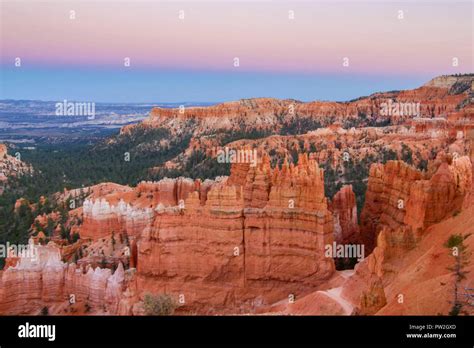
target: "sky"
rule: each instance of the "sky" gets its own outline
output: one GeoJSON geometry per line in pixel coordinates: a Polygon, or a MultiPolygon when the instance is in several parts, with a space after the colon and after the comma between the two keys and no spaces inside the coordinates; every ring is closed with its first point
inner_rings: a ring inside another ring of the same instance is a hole
{"type": "Polygon", "coordinates": [[[473,3],[469,1],[444,0],[432,1],[244,1],[74,0],[0,0],[0,99],[77,100],[99,102],[216,102],[255,97],[292,98],[302,100],[347,100],[379,91],[414,88],[439,75],[473,72],[473,3]]]}

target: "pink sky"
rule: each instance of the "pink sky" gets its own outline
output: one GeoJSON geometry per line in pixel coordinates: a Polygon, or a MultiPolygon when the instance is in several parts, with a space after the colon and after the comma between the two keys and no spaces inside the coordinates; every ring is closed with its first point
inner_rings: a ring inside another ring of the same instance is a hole
{"type": "Polygon", "coordinates": [[[472,3],[455,1],[382,3],[352,1],[338,2],[208,2],[94,1],[23,1],[6,1],[1,3],[1,55],[3,64],[10,64],[15,57],[21,57],[23,64],[40,65],[122,66],[124,57],[130,57],[133,66],[201,70],[233,70],[233,57],[240,59],[240,69],[251,71],[303,72],[341,72],[345,69],[355,73],[392,74],[473,72],[472,31],[472,3]],[[452,57],[458,57],[460,67],[452,68],[452,57]],[[349,67],[344,68],[341,63],[344,57],[349,57],[349,67]],[[69,19],[70,10],[76,11],[76,20],[69,19]],[[295,20],[289,20],[289,10],[294,10],[295,20]],[[397,19],[399,9],[403,11],[404,19],[397,19]],[[178,16],[181,9],[186,17],[181,21],[178,16]]]}

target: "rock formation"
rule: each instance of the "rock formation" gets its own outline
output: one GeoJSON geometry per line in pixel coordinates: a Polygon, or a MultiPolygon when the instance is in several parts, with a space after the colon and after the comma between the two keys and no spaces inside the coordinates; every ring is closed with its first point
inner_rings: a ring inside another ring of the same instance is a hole
{"type": "MultiPolygon", "coordinates": [[[[413,275],[410,270],[400,266],[400,259],[406,265],[406,258],[423,259],[412,263],[418,265],[430,262],[429,257],[437,258],[444,253],[444,257],[450,256],[450,250],[446,250],[444,244],[449,237],[445,230],[436,237],[429,235],[439,229],[438,224],[443,225],[445,221],[460,214],[466,207],[464,203],[472,188],[472,165],[467,155],[454,160],[449,156],[439,156],[443,157],[429,173],[422,173],[401,162],[391,161],[384,165],[374,164],[371,168],[365,206],[361,218],[361,232],[366,244],[375,247],[370,255],[355,267],[355,275],[345,284],[343,295],[357,305],[357,314],[391,313],[389,309],[383,309],[387,304],[389,295],[392,302],[391,308],[405,309],[404,313],[419,314],[413,306],[413,298],[410,299],[410,307],[393,305],[397,302],[402,304],[409,289],[393,293],[393,288],[401,289],[403,275],[408,278],[427,277],[430,267],[426,266],[424,275],[419,274],[413,275]],[[420,257],[420,249],[428,247],[430,238],[439,238],[440,234],[445,238],[436,243],[437,252],[430,251],[430,256],[424,255],[420,257]],[[384,290],[388,287],[388,293],[384,290]]],[[[457,226],[451,233],[464,234],[469,232],[457,226]]],[[[450,303],[446,299],[438,309],[445,308],[450,303]]],[[[448,274],[446,266],[449,262],[441,262],[444,266],[444,277],[448,274]]],[[[428,313],[435,314],[434,307],[428,313]]],[[[462,215],[470,215],[469,210],[462,215]]],[[[427,289],[418,291],[433,291],[427,289]]]]}
{"type": "Polygon", "coordinates": [[[333,214],[334,222],[334,235],[336,242],[340,244],[353,243],[361,243],[360,238],[356,202],[356,198],[351,185],[345,185],[335,195],[332,200],[329,208],[333,214]]]}
{"type": "Polygon", "coordinates": [[[472,184],[472,169],[470,159],[465,156],[452,160],[448,159],[439,165],[433,175],[429,178],[423,173],[399,161],[389,161],[386,165],[376,164],[371,166],[366,198],[366,202],[361,215],[361,226],[364,242],[369,248],[373,248],[377,233],[385,228],[391,231],[397,231],[405,235],[405,240],[408,244],[412,244],[422,231],[429,226],[442,220],[461,210],[465,198],[469,194],[472,184]]]}
{"type": "Polygon", "coordinates": [[[137,286],[141,295],[147,291],[162,289],[185,296],[187,306],[194,308],[204,307],[225,310],[237,310],[240,305],[251,308],[257,292],[261,302],[267,302],[293,291],[301,291],[316,286],[333,274],[335,268],[332,259],[323,256],[324,245],[332,243],[332,217],[327,207],[327,201],[324,195],[323,173],[314,160],[302,155],[297,166],[285,163],[282,168],[272,169],[266,156],[256,168],[246,164],[234,164],[230,177],[211,183],[194,182],[183,179],[166,179],[157,183],[140,184],[133,193],[127,193],[120,197],[107,196],[99,201],[84,203],[84,222],[81,237],[101,238],[111,231],[112,227],[117,231],[124,231],[137,241],[137,286]],[[93,236],[88,231],[98,231],[102,234],[93,236]],[[136,193],[143,192],[144,197],[136,193]]]}
{"type": "Polygon", "coordinates": [[[43,307],[56,306],[62,303],[72,305],[80,301],[88,304],[91,310],[112,314],[117,313],[119,300],[122,292],[122,285],[124,278],[124,270],[121,264],[113,274],[110,269],[93,268],[82,269],[73,263],[67,264],[62,262],[59,248],[51,243],[46,246],[30,244],[24,257],[19,258],[19,262],[14,266],[8,267],[1,273],[0,284],[0,312],[4,314],[37,314],[43,307]]]}
{"type": "MultiPolygon", "coordinates": [[[[180,133],[191,130],[195,139],[211,131],[252,129],[257,130],[266,130],[276,134],[283,128],[302,120],[317,121],[323,126],[329,126],[337,122],[343,124],[349,120],[355,122],[359,127],[379,123],[383,123],[390,119],[390,124],[403,124],[415,117],[429,118],[440,117],[446,118],[448,115],[459,112],[459,105],[465,105],[469,103],[469,93],[471,87],[472,76],[442,76],[434,79],[423,86],[412,90],[377,93],[348,102],[326,102],[316,101],[305,103],[292,99],[281,100],[269,98],[242,99],[242,100],[223,103],[208,107],[195,107],[170,109],[164,108],[154,108],[150,113],[150,117],[139,126],[168,128],[172,133],[180,133]],[[419,112],[415,115],[383,114],[383,104],[388,102],[399,103],[414,103],[419,105],[419,112]]],[[[123,127],[122,133],[129,133],[136,125],[123,127]]]]}
{"type": "MultiPolygon", "coordinates": [[[[179,171],[196,150],[218,166],[215,153],[224,146],[258,151],[258,163],[232,163],[230,175],[203,181],[181,177],[141,183],[134,187],[103,183],[87,189],[64,191],[54,197],[64,203],[69,196],[85,203],[68,213],[81,239],[73,244],[55,237],[47,246],[39,246],[39,259],[35,261],[19,257],[9,257],[0,276],[0,313],[16,314],[39,313],[44,306],[56,314],[106,314],[141,315],[145,313],[142,301],[145,294],[169,294],[177,301],[179,314],[267,313],[290,314],[437,314],[435,309],[447,313],[450,275],[446,268],[451,259],[443,245],[451,233],[470,233],[473,202],[474,114],[469,98],[471,77],[440,77],[415,90],[381,93],[349,102],[303,102],[262,98],[225,103],[206,108],[166,109],[155,108],[143,123],[122,128],[122,135],[133,131],[135,127],[164,128],[173,136],[185,134],[191,137],[188,148],[159,167],[179,171]],[[366,257],[351,270],[336,271],[334,259],[325,255],[325,246],[333,244],[364,244],[366,257]],[[418,115],[382,115],[382,103],[420,103],[418,115]],[[251,131],[274,135],[226,142],[219,141],[226,134],[251,131]],[[416,293],[427,289],[440,292],[442,299],[430,294],[418,300],[416,293]],[[399,294],[405,295],[406,307],[398,306],[399,294]],[[359,225],[357,212],[365,198],[359,225]]],[[[36,216],[37,224],[42,225],[58,213],[36,216]]],[[[36,235],[34,240],[39,243],[45,235],[36,235]]]]}

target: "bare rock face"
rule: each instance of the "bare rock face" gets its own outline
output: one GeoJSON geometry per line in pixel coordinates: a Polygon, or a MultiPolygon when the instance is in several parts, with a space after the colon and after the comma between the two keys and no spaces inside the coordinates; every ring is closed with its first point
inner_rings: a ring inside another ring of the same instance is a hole
{"type": "Polygon", "coordinates": [[[273,302],[291,293],[311,290],[334,273],[334,261],[324,255],[324,246],[333,242],[333,222],[324,193],[323,172],[314,160],[302,154],[297,165],[285,163],[281,168],[272,169],[268,157],[264,155],[258,165],[236,164],[232,166],[230,177],[203,182],[186,179],[167,179],[154,183],[141,183],[134,190],[85,201],[84,206],[84,223],[80,232],[82,238],[100,239],[113,231],[126,233],[136,244],[136,275],[131,282],[136,284],[127,301],[123,301],[119,311],[133,312],[133,305],[147,292],[166,292],[183,299],[183,308],[208,313],[214,311],[240,312],[273,302]]]}
{"type": "Polygon", "coordinates": [[[136,207],[126,203],[124,200],[121,200],[115,205],[110,204],[106,199],[102,198],[94,201],[86,200],[83,205],[84,225],[81,231],[81,238],[96,239],[111,235],[113,233],[120,233],[124,231],[131,235],[138,234],[143,228],[151,223],[153,213],[151,208],[146,208],[136,207]]]}
{"type": "Polygon", "coordinates": [[[248,208],[244,210],[245,217],[246,267],[245,271],[247,281],[261,282],[266,279],[274,281],[295,281],[314,285],[322,279],[328,278],[334,270],[332,260],[328,260],[323,254],[324,245],[332,243],[332,217],[327,206],[327,201],[324,195],[323,172],[314,160],[308,160],[307,155],[301,155],[297,166],[284,164],[281,170],[276,169],[273,173],[269,173],[272,177],[271,187],[267,204],[262,209],[254,208],[248,208]]]}
{"type": "Polygon", "coordinates": [[[119,265],[113,276],[110,269],[90,268],[83,270],[77,267],[74,263],[68,264],[62,262],[59,248],[53,242],[46,246],[36,245],[30,245],[27,253],[19,258],[15,266],[6,267],[1,273],[0,286],[0,313],[5,314],[38,314],[43,307],[56,306],[63,304],[72,305],[80,301],[87,304],[92,310],[114,314],[118,309],[119,300],[122,293],[123,273],[123,266],[119,265]]]}
{"type": "Polygon", "coordinates": [[[441,163],[432,176],[428,178],[424,173],[416,170],[401,161],[389,161],[386,165],[376,164],[371,166],[365,204],[361,217],[361,225],[362,237],[370,251],[375,245],[375,239],[379,231],[386,227],[391,231],[402,230],[409,231],[405,234],[414,233],[413,238],[427,227],[444,219],[462,209],[464,200],[470,192],[472,184],[472,169],[469,157],[462,157],[452,161],[441,163]]]}
{"type": "Polygon", "coordinates": [[[334,196],[329,206],[334,218],[334,235],[335,241],[339,244],[344,244],[359,243],[360,239],[357,212],[356,198],[351,185],[344,185],[334,196]]]}
{"type": "Polygon", "coordinates": [[[256,168],[246,165],[234,165],[229,179],[213,184],[203,205],[198,191],[188,195],[183,209],[176,207],[163,208],[158,211],[152,228],[144,230],[138,242],[137,276],[141,293],[164,288],[187,299],[185,306],[204,311],[238,311],[245,308],[250,309],[286,296],[290,293],[315,286],[335,272],[332,259],[323,257],[324,244],[332,243],[332,220],[325,197],[322,172],[315,162],[302,155],[297,166],[284,165],[282,169],[271,169],[268,161],[264,159],[256,168]]]}
{"type": "MultiPolygon", "coordinates": [[[[398,297],[414,293],[406,288],[397,293],[392,289],[402,289],[402,284],[408,288],[406,278],[427,277],[428,269],[440,273],[435,267],[428,267],[427,259],[440,257],[441,253],[427,252],[419,252],[418,249],[425,248],[429,240],[438,237],[427,234],[454,216],[458,215],[465,207],[465,199],[469,196],[472,185],[472,166],[468,157],[461,157],[453,160],[448,156],[443,158],[429,174],[424,174],[413,169],[401,162],[391,161],[384,165],[376,164],[371,168],[365,206],[363,211],[361,229],[366,241],[376,237],[375,247],[370,255],[356,266],[354,276],[344,285],[343,294],[357,304],[357,314],[397,313],[401,308],[405,308],[405,313],[418,313],[410,300],[410,307],[396,305],[398,297]],[[424,261],[419,263],[416,271],[400,267],[400,259],[406,264],[407,257],[424,261]],[[423,267],[423,275],[417,272],[423,267]],[[390,308],[385,307],[390,299],[390,308]],[[375,230],[371,229],[375,225],[375,230]]],[[[437,241],[437,248],[442,248],[448,236],[445,232],[443,242],[437,241]]],[[[465,232],[455,227],[456,233],[465,232]]],[[[446,304],[444,303],[439,307],[444,309],[446,304]]],[[[444,294],[446,289],[440,289],[444,294]]],[[[429,313],[434,313],[432,308],[429,313]]]]}
{"type": "MultiPolygon", "coordinates": [[[[449,269],[455,265],[455,259],[451,250],[444,245],[452,234],[472,235],[464,240],[464,244],[467,250],[474,250],[474,240],[472,236],[474,229],[474,207],[472,205],[459,213],[427,228],[422,239],[417,246],[404,254],[402,259],[390,260],[383,268],[391,270],[384,275],[384,281],[387,304],[376,314],[385,315],[448,315],[453,306],[453,301],[455,278],[453,272],[449,269]]],[[[474,309],[469,303],[467,294],[472,293],[471,288],[474,281],[472,273],[474,270],[473,253],[465,255],[467,277],[458,284],[459,295],[466,315],[474,315],[474,309]]]]}
{"type": "Polygon", "coordinates": [[[461,211],[465,197],[470,193],[472,182],[472,171],[470,161],[468,157],[462,157],[454,160],[449,165],[446,161],[440,165],[434,175],[428,180],[415,183],[411,189],[410,196],[407,205],[407,213],[405,217],[404,222],[415,229],[419,228],[423,229],[452,215],[461,211]]]}
{"type": "Polygon", "coordinates": [[[178,178],[176,179],[165,179],[158,182],[143,182],[138,185],[135,190],[123,190],[95,198],[87,199],[83,204],[84,224],[80,232],[82,238],[95,240],[109,236],[113,233],[125,233],[132,237],[138,236],[145,227],[151,227],[155,213],[153,209],[158,208],[157,205],[164,206],[175,206],[186,199],[190,192],[194,191],[200,187],[200,183],[187,178],[178,178]]]}
{"type": "MultiPolygon", "coordinates": [[[[465,236],[473,233],[474,207],[470,206],[457,215],[432,225],[425,230],[422,237],[415,247],[401,253],[397,251],[397,244],[404,240],[400,233],[397,238],[393,238],[393,232],[383,229],[379,234],[377,240],[377,246],[369,256],[355,267],[355,274],[348,279],[343,288],[342,295],[357,306],[355,314],[399,315],[447,315],[453,306],[454,282],[454,275],[449,269],[455,262],[452,251],[445,246],[446,241],[454,234],[461,234],[465,236]]],[[[468,275],[459,285],[459,294],[463,297],[469,293],[467,289],[472,288],[473,277],[468,275]]],[[[466,260],[466,272],[472,272],[474,268],[472,264],[472,254],[468,254],[466,260]]],[[[474,313],[467,301],[461,300],[464,305],[463,309],[469,316],[474,313]]],[[[469,237],[465,239],[465,247],[471,251],[474,246],[474,240],[469,237]]]]}
{"type": "Polygon", "coordinates": [[[367,249],[372,250],[375,245],[376,236],[383,226],[387,226],[393,230],[397,228],[403,224],[406,210],[406,206],[412,184],[417,181],[423,179],[423,174],[404,163],[400,161],[390,161],[385,164],[375,164],[371,166],[364,207],[361,214],[361,230],[363,239],[367,249]]]}

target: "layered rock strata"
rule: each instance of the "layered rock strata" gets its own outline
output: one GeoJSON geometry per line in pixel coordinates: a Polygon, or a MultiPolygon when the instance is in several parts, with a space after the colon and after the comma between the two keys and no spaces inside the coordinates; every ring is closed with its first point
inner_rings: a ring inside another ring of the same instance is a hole
{"type": "Polygon", "coordinates": [[[99,200],[86,202],[84,208],[84,224],[80,237],[102,238],[113,229],[123,231],[136,241],[137,249],[136,261],[138,298],[147,292],[168,292],[185,297],[185,307],[202,310],[225,310],[238,311],[242,308],[254,308],[260,303],[268,303],[292,292],[309,290],[331,276],[334,271],[333,260],[324,256],[324,245],[333,243],[333,222],[324,193],[323,172],[314,160],[303,154],[296,165],[286,163],[280,168],[272,169],[267,156],[255,167],[245,163],[232,165],[231,177],[203,183],[186,179],[168,179],[155,183],[142,183],[132,192],[116,196],[106,196],[99,200]]]}
{"type": "MultiPolygon", "coordinates": [[[[419,172],[402,162],[391,161],[384,165],[375,163],[371,168],[365,206],[362,215],[361,233],[366,242],[375,247],[370,255],[355,267],[355,273],[344,286],[342,295],[356,304],[356,314],[376,314],[387,304],[386,288],[388,287],[391,302],[402,301],[406,293],[394,293],[392,288],[401,288],[397,284],[399,280],[394,281],[400,272],[404,272],[399,263],[408,256],[426,260],[430,257],[440,257],[443,246],[449,236],[444,232],[444,240],[437,241],[437,252],[422,258],[417,249],[421,243],[425,249],[428,239],[436,238],[428,234],[439,224],[460,214],[463,209],[472,209],[472,206],[466,206],[465,200],[469,198],[472,186],[472,165],[468,156],[453,159],[449,156],[439,156],[442,157],[428,173],[419,172]]],[[[453,229],[458,234],[465,234],[465,230],[458,227],[453,229]]],[[[411,299],[409,312],[413,313],[413,299],[411,299]]],[[[407,277],[417,278],[418,274],[413,275],[408,271],[407,277]]],[[[443,258],[451,253],[447,249],[443,258]]],[[[439,307],[445,308],[448,300],[439,307]]],[[[419,268],[429,268],[419,264],[419,268]]]]}
{"type": "Polygon", "coordinates": [[[334,233],[335,241],[340,244],[353,243],[360,243],[360,236],[357,211],[356,198],[351,185],[345,185],[335,194],[329,207],[333,215],[334,221],[334,233]]]}
{"type": "Polygon", "coordinates": [[[0,314],[37,314],[45,307],[56,306],[66,303],[71,306],[78,302],[86,303],[90,310],[98,313],[111,314],[117,313],[120,298],[123,291],[124,271],[123,266],[120,264],[114,273],[109,269],[95,268],[82,268],[73,263],[67,264],[61,261],[60,249],[51,243],[46,246],[37,245],[33,246],[30,243],[28,256],[20,257],[15,266],[8,267],[1,272],[0,285],[0,314]]]}
{"type": "MultiPolygon", "coordinates": [[[[351,119],[357,121],[363,118],[367,121],[378,123],[390,120],[390,124],[402,124],[416,117],[429,118],[447,118],[448,115],[460,112],[460,108],[469,103],[469,92],[472,92],[472,75],[467,76],[442,76],[435,78],[423,86],[412,90],[378,93],[347,102],[332,102],[314,101],[305,103],[290,99],[281,100],[269,98],[255,98],[223,103],[208,107],[195,107],[170,109],[166,108],[154,108],[150,113],[150,117],[139,126],[152,127],[164,127],[174,133],[180,133],[186,130],[192,130],[195,136],[206,134],[210,131],[238,129],[242,127],[250,129],[276,131],[300,119],[320,122],[324,126],[328,126],[336,122],[343,122],[351,119]],[[382,112],[386,103],[397,107],[397,111],[382,112]],[[403,112],[407,105],[417,106],[410,113],[403,112]]],[[[137,125],[123,127],[122,132],[127,134],[137,125]]]]}
{"type": "Polygon", "coordinates": [[[377,235],[383,229],[407,235],[405,240],[408,244],[412,244],[416,238],[416,233],[420,233],[429,226],[442,220],[461,210],[465,199],[471,190],[472,182],[472,169],[470,159],[466,156],[454,159],[448,157],[441,162],[429,178],[429,173],[421,172],[400,161],[390,161],[385,164],[375,164],[371,166],[364,208],[361,214],[361,229],[365,243],[370,249],[374,247],[377,235]]]}

